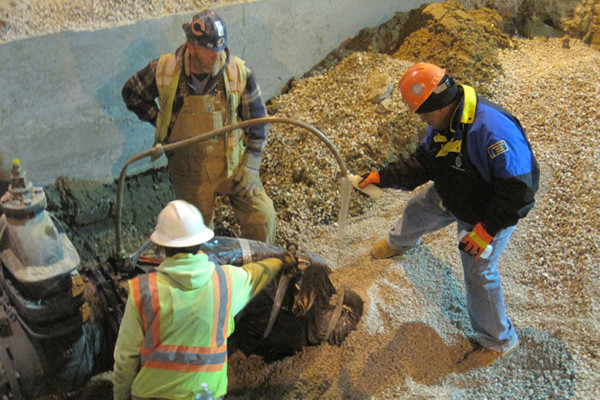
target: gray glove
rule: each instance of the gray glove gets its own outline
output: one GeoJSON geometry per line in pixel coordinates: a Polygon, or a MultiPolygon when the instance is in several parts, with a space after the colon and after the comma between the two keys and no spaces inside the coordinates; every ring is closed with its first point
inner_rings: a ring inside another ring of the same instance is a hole
{"type": "Polygon", "coordinates": [[[235,172],[232,178],[235,183],[234,190],[242,196],[251,197],[249,196],[257,195],[261,189],[261,185],[259,173],[259,170],[262,159],[262,155],[257,155],[249,152],[245,152],[243,160],[235,172]]]}

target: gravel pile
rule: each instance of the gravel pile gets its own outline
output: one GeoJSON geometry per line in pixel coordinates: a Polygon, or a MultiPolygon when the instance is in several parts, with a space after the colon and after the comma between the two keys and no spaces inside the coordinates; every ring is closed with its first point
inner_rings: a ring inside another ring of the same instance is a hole
{"type": "MultiPolygon", "coordinates": [[[[392,89],[398,76],[413,64],[380,54],[357,52],[342,60],[338,66],[320,75],[296,81],[289,92],[272,100],[269,109],[275,112],[273,116],[306,122],[324,134],[333,145],[350,173],[359,174],[366,172],[397,157],[399,148],[405,155],[418,144],[419,138],[414,132],[425,128],[418,118],[411,117],[402,105],[399,91],[392,89]],[[382,101],[374,101],[381,93],[392,93],[382,101]]],[[[272,124],[262,168],[264,186],[273,199],[278,213],[278,236],[282,243],[295,242],[299,233],[305,232],[308,226],[331,223],[338,220],[341,205],[342,167],[338,164],[336,156],[318,136],[307,130],[284,124],[272,124]]],[[[350,215],[359,215],[374,203],[371,199],[353,195],[350,199],[350,215]]]]}
{"type": "MultiPolygon", "coordinates": [[[[585,399],[600,398],[600,327],[598,321],[600,291],[598,218],[600,209],[598,192],[600,117],[600,53],[575,40],[566,49],[562,40],[517,40],[517,48],[499,53],[505,76],[499,76],[488,87],[492,97],[517,115],[525,127],[542,170],[541,187],[536,197],[537,205],[518,226],[500,264],[508,310],[522,341],[519,351],[488,368],[462,371],[455,364],[471,346],[472,332],[467,318],[454,226],[426,237],[423,246],[391,260],[372,260],[368,254],[369,244],[385,234],[402,212],[410,193],[387,190],[382,199],[363,206],[365,213],[351,217],[340,241],[336,222],[301,230],[300,246],[322,254],[334,269],[334,283],[356,289],[368,302],[361,326],[338,348],[323,346],[306,349],[300,355],[269,365],[237,353],[232,356],[232,399],[463,399],[585,399]]],[[[420,125],[407,122],[394,90],[386,107],[395,111],[387,114],[364,100],[362,84],[371,70],[380,69],[396,76],[410,64],[387,56],[356,53],[324,76],[305,79],[282,98],[281,113],[316,124],[328,136],[354,169],[377,163],[394,136],[406,141],[420,125]],[[355,162],[350,154],[364,152],[355,162]],[[398,131],[384,133],[388,127],[398,131]]],[[[304,165],[318,164],[318,173],[310,173],[310,183],[297,182],[302,190],[288,189],[291,201],[311,202],[314,188],[323,180],[330,183],[337,172],[334,161],[318,143],[291,132],[273,134],[286,150],[305,155],[290,163],[304,165]],[[308,156],[317,151],[320,157],[308,156]]],[[[305,211],[318,213],[324,207],[336,208],[328,200],[305,211]]],[[[353,191],[351,203],[363,199],[353,191]]],[[[285,163],[285,155],[276,162],[285,163]]],[[[303,219],[300,211],[294,218],[303,219]]]]}
{"type": "Polygon", "coordinates": [[[0,0],[0,42],[7,42],[70,30],[76,31],[101,29],[127,23],[131,23],[144,19],[149,19],[167,15],[189,13],[217,5],[223,5],[242,2],[237,0],[179,0],[80,0],[0,0]]]}

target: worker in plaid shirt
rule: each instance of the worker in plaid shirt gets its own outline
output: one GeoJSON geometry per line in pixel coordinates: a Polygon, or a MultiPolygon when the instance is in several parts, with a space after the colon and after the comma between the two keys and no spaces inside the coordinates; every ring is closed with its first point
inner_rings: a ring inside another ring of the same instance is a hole
{"type": "MultiPolygon", "coordinates": [[[[152,61],[128,80],[121,91],[126,107],[144,121],[152,123],[156,128],[155,143],[172,143],[200,135],[219,128],[246,120],[266,117],[266,110],[255,75],[242,60],[228,53],[226,27],[222,19],[212,11],[205,10],[193,16],[191,21],[182,25],[187,41],[175,51],[152,61]]],[[[275,210],[260,181],[259,170],[268,135],[268,124],[259,124],[242,130],[238,129],[167,152],[169,175],[177,198],[188,201],[200,210],[207,225],[214,229],[214,208],[217,194],[228,196],[240,225],[242,237],[273,244],[275,237],[275,210]]]]}

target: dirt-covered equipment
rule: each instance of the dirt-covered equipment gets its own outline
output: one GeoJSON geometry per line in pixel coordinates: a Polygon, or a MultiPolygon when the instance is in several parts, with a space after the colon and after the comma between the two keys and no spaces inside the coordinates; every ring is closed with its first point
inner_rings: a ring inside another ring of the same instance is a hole
{"type": "MultiPolygon", "coordinates": [[[[356,329],[363,312],[363,300],[358,294],[347,288],[336,289],[329,278],[331,271],[323,258],[313,252],[296,252],[297,266],[286,274],[281,274],[253,299],[236,318],[236,329],[229,339],[230,350],[239,349],[247,355],[254,354],[260,355],[267,361],[274,361],[294,354],[306,346],[317,345],[326,342],[333,345],[340,345],[352,330],[356,329]]],[[[238,265],[274,256],[281,257],[284,250],[276,246],[250,240],[221,237],[201,245],[203,251],[216,263],[238,265]]]]}
{"type": "MultiPolygon", "coordinates": [[[[111,370],[113,363],[112,356],[127,297],[127,279],[155,270],[162,260],[159,254],[147,254],[152,245],[149,240],[126,259],[128,268],[123,268],[123,258],[113,258],[93,266],[81,266],[79,256],[58,220],[46,211],[46,200],[44,191],[27,180],[19,162],[14,160],[9,190],[0,200],[3,212],[0,221],[0,399],[33,400],[57,394],[64,399],[94,400],[109,399],[111,391],[103,395],[84,387],[94,375],[111,370]]],[[[297,265],[279,276],[236,317],[237,329],[230,339],[230,349],[239,349],[248,354],[262,355],[266,360],[276,360],[292,354],[306,346],[326,342],[339,345],[356,326],[362,314],[363,300],[350,290],[336,290],[329,278],[330,270],[323,259],[315,254],[296,252],[297,265]]],[[[203,243],[201,248],[215,263],[239,266],[271,257],[282,257],[287,251],[279,247],[256,241],[219,236],[203,243]]]]}
{"type": "Polygon", "coordinates": [[[0,360],[2,367],[0,394],[13,399],[33,399],[49,393],[72,391],[84,384],[103,362],[100,358],[103,330],[93,315],[87,302],[84,280],[79,271],[80,263],[79,256],[57,220],[45,210],[46,200],[43,190],[27,180],[18,160],[14,160],[9,189],[0,200],[3,214],[0,218],[0,302],[0,360]]]}

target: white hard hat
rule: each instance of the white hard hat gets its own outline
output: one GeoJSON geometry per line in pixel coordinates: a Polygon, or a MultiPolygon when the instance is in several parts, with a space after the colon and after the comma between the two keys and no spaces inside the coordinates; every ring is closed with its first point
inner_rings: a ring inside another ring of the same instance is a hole
{"type": "Polygon", "coordinates": [[[191,204],[183,200],[175,200],[168,203],[166,207],[160,212],[155,229],[150,238],[152,242],[160,246],[177,248],[180,247],[186,247],[201,244],[213,238],[214,232],[204,224],[203,218],[199,210],[191,204]]]}

